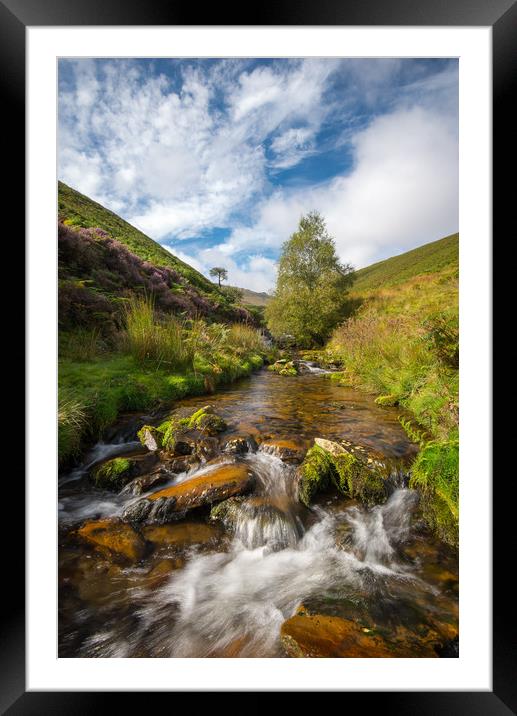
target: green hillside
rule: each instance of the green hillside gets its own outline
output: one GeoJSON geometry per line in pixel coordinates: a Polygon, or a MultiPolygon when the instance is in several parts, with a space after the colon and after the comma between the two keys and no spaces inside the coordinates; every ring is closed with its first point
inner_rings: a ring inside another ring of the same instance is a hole
{"type": "Polygon", "coordinates": [[[356,280],[353,287],[354,292],[369,292],[376,289],[390,287],[404,282],[418,275],[436,273],[445,268],[450,269],[458,266],[459,258],[459,236],[457,233],[444,238],[427,244],[407,252],[379,262],[365,268],[356,271],[356,280]]]}
{"type": "Polygon", "coordinates": [[[172,268],[188,280],[190,284],[210,294],[216,290],[216,286],[199,272],[172,254],[152,239],[111,211],[77,191],[62,182],[58,182],[58,199],[59,219],[68,225],[77,226],[88,228],[94,227],[103,229],[114,238],[128,247],[132,253],[157,266],[163,266],[172,268]]]}

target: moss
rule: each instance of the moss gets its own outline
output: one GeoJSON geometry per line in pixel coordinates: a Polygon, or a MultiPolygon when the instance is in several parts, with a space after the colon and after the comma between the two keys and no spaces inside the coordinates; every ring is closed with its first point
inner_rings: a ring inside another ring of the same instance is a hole
{"type": "Polygon", "coordinates": [[[199,430],[208,435],[212,436],[225,430],[227,426],[224,420],[220,416],[213,414],[205,413],[196,420],[195,427],[199,430]]]}
{"type": "Polygon", "coordinates": [[[113,490],[119,490],[128,482],[131,476],[131,469],[133,464],[131,460],[127,458],[119,458],[111,459],[97,467],[92,472],[92,477],[96,487],[113,490]]]}
{"type": "Polygon", "coordinates": [[[381,395],[376,398],[375,401],[376,404],[385,407],[393,407],[398,405],[398,396],[391,394],[386,395],[381,395]]]}
{"type": "Polygon", "coordinates": [[[429,526],[441,539],[454,546],[458,546],[459,506],[459,443],[458,438],[445,441],[429,441],[422,449],[413,463],[411,470],[410,487],[420,490],[422,496],[421,505],[423,516],[429,526]]]}
{"type": "Polygon", "coordinates": [[[305,458],[299,469],[298,494],[299,499],[304,505],[308,507],[312,501],[316,493],[324,490],[328,488],[332,481],[336,482],[337,474],[331,456],[325,451],[317,446],[313,446],[307,453],[305,458]]]}
{"type": "Polygon", "coordinates": [[[377,469],[352,453],[346,452],[332,457],[337,478],[335,482],[336,486],[342,493],[369,505],[376,504],[383,502],[386,496],[386,489],[384,477],[377,469]]]}

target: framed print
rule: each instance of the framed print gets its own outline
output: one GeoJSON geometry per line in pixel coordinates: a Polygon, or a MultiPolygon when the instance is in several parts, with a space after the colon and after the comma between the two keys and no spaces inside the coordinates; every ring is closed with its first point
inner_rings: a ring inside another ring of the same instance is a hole
{"type": "MultiPolygon", "coordinates": [[[[11,213],[26,220],[27,346],[26,612],[20,577],[13,586],[3,642],[2,709],[11,714],[96,709],[96,691],[347,691],[347,698],[369,696],[402,713],[509,713],[516,708],[509,618],[496,589],[508,529],[492,501],[491,389],[492,123],[496,171],[507,152],[509,116],[502,108],[512,86],[515,7],[508,2],[475,9],[456,4],[446,10],[423,1],[405,9],[369,2],[362,7],[266,8],[240,25],[206,14],[205,23],[192,25],[189,11],[161,4],[37,4],[7,0],[1,6],[8,135],[26,148],[25,209],[14,191],[11,213]]],[[[496,183],[493,202],[498,222],[511,204],[507,185],[496,183]]],[[[15,545],[8,557],[19,567],[21,546],[15,545]]]]}

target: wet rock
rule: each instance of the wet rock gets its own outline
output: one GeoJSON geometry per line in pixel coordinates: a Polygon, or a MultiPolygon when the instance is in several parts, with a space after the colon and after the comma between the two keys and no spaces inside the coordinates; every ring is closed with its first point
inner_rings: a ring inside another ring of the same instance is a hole
{"type": "Polygon", "coordinates": [[[137,496],[171,480],[171,473],[161,467],[155,472],[136,478],[131,481],[121,490],[121,494],[127,494],[137,496]]]}
{"type": "Polygon", "coordinates": [[[141,443],[150,451],[158,451],[162,446],[163,435],[156,427],[145,425],[138,431],[137,436],[141,443]]]}
{"type": "Polygon", "coordinates": [[[216,437],[211,436],[207,436],[201,438],[196,445],[195,452],[197,456],[204,460],[210,460],[217,456],[219,452],[219,443],[216,437]]]}
{"type": "Polygon", "coordinates": [[[334,616],[318,615],[308,615],[300,613],[285,621],[281,628],[281,643],[287,655],[291,657],[334,658],[338,657],[359,658],[382,658],[397,656],[388,646],[382,637],[353,621],[334,616]]]}
{"type": "Polygon", "coordinates": [[[87,523],[78,530],[79,537],[91,544],[100,551],[108,555],[130,562],[140,561],[143,557],[145,552],[145,543],[141,536],[129,525],[114,519],[105,519],[87,523]]]}
{"type": "Polygon", "coordinates": [[[225,430],[227,426],[224,420],[215,413],[212,406],[208,405],[195,411],[186,407],[180,408],[173,412],[168,420],[164,421],[157,429],[162,435],[162,446],[169,454],[176,455],[194,454],[198,442],[207,436],[212,437],[225,430]]]}
{"type": "Polygon", "coordinates": [[[216,541],[220,538],[221,534],[220,530],[215,527],[199,522],[179,522],[179,523],[159,525],[150,525],[143,528],[143,535],[145,539],[152,543],[154,548],[163,548],[175,550],[180,550],[195,545],[205,545],[216,541]]]}
{"type": "Polygon", "coordinates": [[[223,500],[235,495],[244,494],[252,488],[254,477],[248,466],[241,464],[220,465],[214,469],[176,485],[161,490],[128,506],[123,513],[123,520],[137,522],[165,523],[177,519],[188,511],[199,507],[223,500]]]}
{"type": "Polygon", "coordinates": [[[298,464],[302,462],[306,453],[306,447],[301,441],[282,439],[270,439],[262,442],[260,446],[260,451],[276,456],[286,463],[294,464],[298,464]]]}
{"type": "Polygon", "coordinates": [[[268,366],[268,370],[275,372],[283,376],[295,376],[299,374],[299,366],[298,361],[289,361],[282,359],[268,366]]]}
{"type": "Polygon", "coordinates": [[[180,569],[184,566],[185,562],[179,555],[170,559],[163,559],[153,566],[146,576],[146,585],[151,589],[155,589],[164,585],[168,580],[173,571],[180,569]]]}
{"type": "Polygon", "coordinates": [[[335,442],[316,437],[314,446],[309,450],[298,472],[297,479],[299,500],[308,507],[316,493],[328,489],[332,484],[343,494],[366,504],[371,505],[384,502],[388,493],[388,480],[390,473],[385,463],[373,456],[363,446],[354,446],[346,441],[335,442]]]}
{"type": "Polygon", "coordinates": [[[91,472],[91,478],[97,487],[114,491],[119,491],[129,482],[134,478],[144,474],[154,467],[158,461],[158,456],[155,454],[146,454],[146,455],[134,457],[117,457],[104,462],[94,467],[91,472]]]}
{"type": "Polygon", "coordinates": [[[256,451],[258,447],[257,443],[254,437],[250,435],[237,435],[229,438],[224,444],[222,450],[223,453],[232,454],[242,454],[256,451]]]}

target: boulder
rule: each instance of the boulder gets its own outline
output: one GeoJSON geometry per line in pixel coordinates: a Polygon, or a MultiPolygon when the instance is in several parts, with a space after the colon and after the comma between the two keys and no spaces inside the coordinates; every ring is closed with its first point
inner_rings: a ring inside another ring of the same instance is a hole
{"type": "Polygon", "coordinates": [[[105,554],[119,559],[126,562],[137,562],[143,558],[145,551],[145,540],[131,526],[115,519],[105,519],[86,523],[78,531],[79,537],[92,545],[98,550],[105,554]]]}
{"type": "Polygon", "coordinates": [[[178,522],[178,523],[158,525],[149,525],[144,527],[142,532],[144,537],[147,541],[151,542],[154,548],[164,548],[170,550],[180,550],[195,545],[207,544],[216,541],[220,538],[221,534],[220,530],[213,526],[200,522],[178,522]]]}
{"type": "Polygon", "coordinates": [[[287,655],[291,657],[334,658],[344,657],[351,658],[382,658],[398,656],[409,656],[409,654],[398,654],[391,650],[385,640],[373,631],[353,621],[334,616],[297,614],[283,623],[281,629],[281,643],[287,655]]]}
{"type": "Polygon", "coordinates": [[[155,427],[149,425],[145,425],[138,431],[137,436],[142,444],[150,451],[158,451],[162,446],[162,442],[163,434],[155,427]]]}
{"type": "Polygon", "coordinates": [[[97,487],[114,491],[118,491],[134,478],[144,474],[154,467],[159,459],[156,453],[149,453],[142,456],[134,457],[116,457],[95,466],[90,473],[91,478],[97,487]]]}
{"type": "Polygon", "coordinates": [[[227,454],[242,454],[256,451],[258,447],[257,443],[254,437],[250,435],[236,435],[231,437],[224,443],[222,451],[227,454]]]}
{"type": "Polygon", "coordinates": [[[297,479],[299,500],[308,507],[317,492],[324,491],[332,484],[344,495],[369,505],[381,503],[387,499],[389,471],[385,463],[362,446],[355,446],[347,441],[337,442],[315,437],[315,444],[308,452],[298,472],[297,479]]]}
{"type": "Polygon", "coordinates": [[[306,452],[306,447],[302,442],[291,439],[269,439],[262,442],[260,446],[260,451],[279,457],[281,460],[287,463],[298,464],[302,462],[306,452]]]}
{"type": "Polygon", "coordinates": [[[249,492],[253,486],[254,476],[248,466],[236,463],[217,466],[212,470],[186,480],[180,483],[156,492],[128,506],[123,513],[123,520],[134,522],[165,523],[178,519],[190,510],[224,500],[229,497],[249,492]]]}

